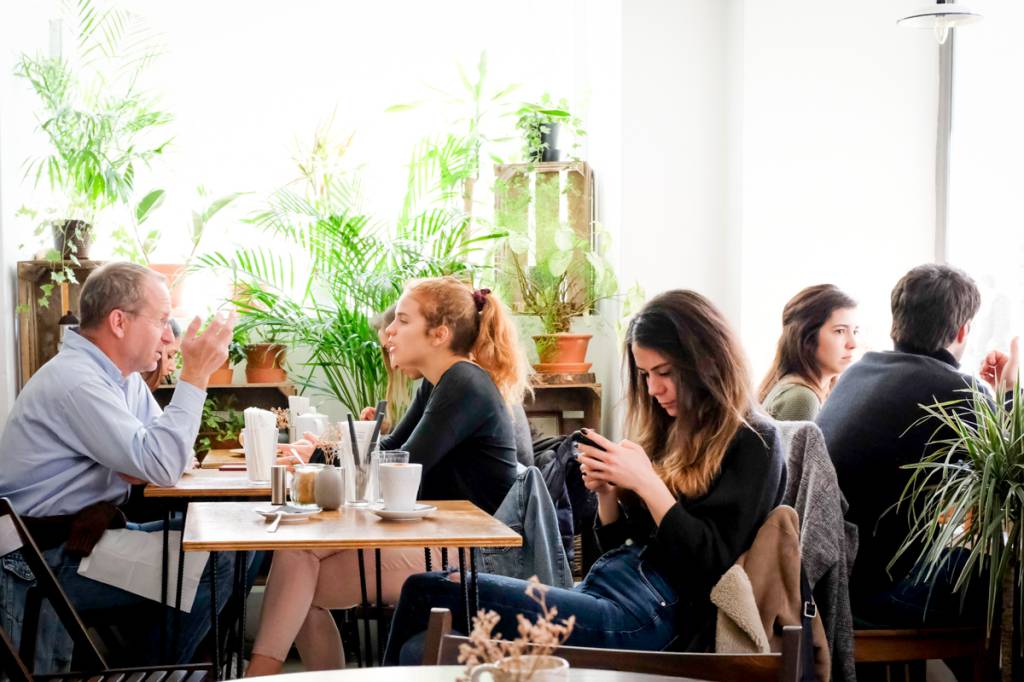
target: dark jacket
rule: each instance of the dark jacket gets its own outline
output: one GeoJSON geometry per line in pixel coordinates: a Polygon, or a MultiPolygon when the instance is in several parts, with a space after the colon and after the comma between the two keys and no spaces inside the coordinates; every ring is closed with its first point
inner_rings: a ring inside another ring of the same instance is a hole
{"type": "Polygon", "coordinates": [[[858,526],[859,547],[850,581],[851,601],[854,614],[858,613],[858,602],[889,589],[908,574],[918,554],[917,549],[905,553],[889,574],[886,567],[910,533],[907,511],[891,509],[900,499],[911,474],[902,465],[919,461],[928,450],[929,440],[950,436],[945,430],[936,433],[937,421],[918,422],[925,414],[921,406],[966,398],[964,390],[971,385],[971,378],[958,371],[958,363],[945,349],[928,355],[898,346],[895,352],[870,352],[843,373],[817,418],[843,494],[849,504],[847,519],[858,526]]]}

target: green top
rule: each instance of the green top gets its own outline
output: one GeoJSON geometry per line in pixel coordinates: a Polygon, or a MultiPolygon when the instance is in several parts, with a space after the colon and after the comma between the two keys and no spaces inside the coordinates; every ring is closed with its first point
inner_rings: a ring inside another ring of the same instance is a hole
{"type": "Polygon", "coordinates": [[[783,379],[770,390],[763,403],[764,409],[775,419],[781,421],[813,421],[821,407],[821,402],[815,392],[806,386],[783,379]]]}

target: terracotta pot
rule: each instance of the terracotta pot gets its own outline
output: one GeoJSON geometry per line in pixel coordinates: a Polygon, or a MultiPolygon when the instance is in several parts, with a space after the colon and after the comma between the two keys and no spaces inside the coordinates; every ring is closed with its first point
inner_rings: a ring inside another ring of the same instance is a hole
{"type": "Polygon", "coordinates": [[[167,281],[167,285],[171,295],[172,310],[172,314],[180,314],[185,290],[186,266],[182,264],[150,264],[149,268],[163,275],[167,281]]]}
{"type": "Polygon", "coordinates": [[[209,384],[233,384],[233,369],[231,368],[228,360],[226,360],[222,366],[211,374],[209,380],[209,384]]]}
{"type": "Polygon", "coordinates": [[[592,335],[588,334],[560,333],[559,334],[539,335],[533,337],[537,347],[540,362],[534,366],[537,371],[543,373],[584,373],[589,371],[592,363],[585,362],[588,345],[592,335]]]}
{"type": "Polygon", "coordinates": [[[246,379],[248,383],[278,383],[287,380],[287,374],[282,367],[285,356],[286,347],[282,344],[254,344],[246,347],[245,351],[247,356],[246,379]]]}
{"type": "Polygon", "coordinates": [[[68,220],[61,223],[53,223],[52,228],[54,243],[54,249],[59,252],[62,260],[69,260],[72,254],[79,260],[89,259],[89,248],[92,242],[93,232],[91,225],[80,220],[68,220]]]}
{"type": "Polygon", "coordinates": [[[233,449],[241,447],[240,441],[236,438],[232,439],[220,440],[211,434],[209,434],[211,441],[211,449],[233,449]]]}

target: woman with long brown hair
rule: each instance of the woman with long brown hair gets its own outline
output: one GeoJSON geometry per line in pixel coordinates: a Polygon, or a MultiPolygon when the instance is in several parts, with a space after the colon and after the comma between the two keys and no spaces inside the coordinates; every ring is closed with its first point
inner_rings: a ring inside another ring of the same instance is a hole
{"type": "MultiPolygon", "coordinates": [[[[597,445],[579,445],[581,466],[587,487],[599,496],[597,538],[605,552],[580,585],[571,590],[551,588],[546,595],[547,605],[557,607],[559,616],[577,618],[568,644],[627,649],[704,648],[713,634],[715,613],[709,598],[711,587],[749,546],[766,515],[780,502],[785,482],[785,466],[774,427],[757,414],[744,355],[723,317],[708,300],[693,291],[669,291],[649,301],[630,323],[625,346],[628,386],[627,439],[616,443],[592,431],[583,434],[597,445]]],[[[449,607],[457,624],[466,622],[458,585],[442,573],[413,575],[403,586],[385,658],[387,664],[417,661],[413,635],[425,629],[431,606],[449,607]]],[[[525,581],[484,574],[479,580],[480,608],[496,610],[502,617],[497,627],[504,637],[515,637],[519,612],[532,620],[540,607],[525,595],[525,581]]]]}
{"type": "Polygon", "coordinates": [[[782,316],[783,328],[771,368],[760,385],[759,400],[764,408],[773,418],[784,421],[810,421],[814,419],[839,376],[852,361],[857,342],[856,302],[832,284],[822,284],[804,288],[785,305],[782,316]]]}
{"type": "MultiPolygon", "coordinates": [[[[487,289],[476,290],[451,276],[414,281],[407,286],[396,307],[394,319],[384,330],[386,349],[392,365],[410,376],[421,375],[425,383],[392,433],[380,440],[380,449],[401,449],[410,452],[410,461],[422,465],[421,498],[426,499],[466,499],[493,515],[515,481],[517,464],[510,405],[521,402],[527,385],[527,366],[512,319],[500,300],[487,289]]],[[[357,605],[360,600],[358,559],[355,551],[275,551],[248,677],[278,673],[294,640],[307,670],[344,668],[344,658],[339,634],[328,609],[357,605]]],[[[422,549],[386,549],[381,551],[382,597],[393,604],[406,577],[422,569],[422,549]]],[[[376,590],[375,576],[367,571],[367,586],[371,593],[376,590]]]]}

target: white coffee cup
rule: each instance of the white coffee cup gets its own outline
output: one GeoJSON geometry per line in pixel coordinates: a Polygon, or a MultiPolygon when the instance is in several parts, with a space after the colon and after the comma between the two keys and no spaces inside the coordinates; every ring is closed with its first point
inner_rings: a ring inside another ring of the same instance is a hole
{"type": "Polygon", "coordinates": [[[473,670],[470,677],[471,682],[477,682],[488,674],[493,682],[517,682],[526,679],[536,682],[567,682],[569,678],[569,664],[565,659],[550,655],[539,656],[535,655],[522,655],[524,656],[503,658],[496,663],[489,663],[476,666],[473,670]]]}
{"type": "Polygon", "coordinates": [[[417,463],[381,463],[379,469],[379,484],[385,510],[394,511],[411,511],[415,508],[417,495],[422,473],[422,465],[417,463]]]}

